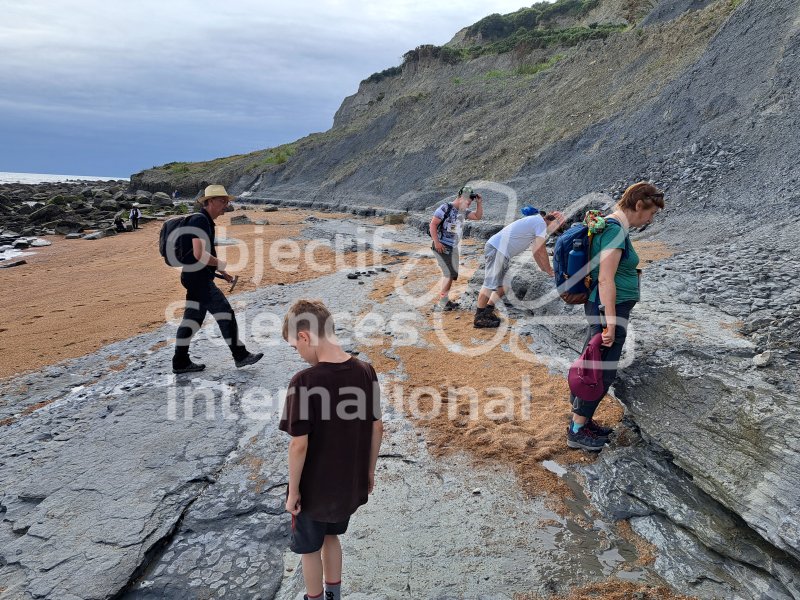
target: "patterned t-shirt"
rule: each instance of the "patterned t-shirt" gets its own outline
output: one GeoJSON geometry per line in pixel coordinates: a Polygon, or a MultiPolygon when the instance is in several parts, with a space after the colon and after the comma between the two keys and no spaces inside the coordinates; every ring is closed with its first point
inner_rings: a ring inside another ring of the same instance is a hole
{"type": "Polygon", "coordinates": [[[469,214],[473,212],[470,208],[464,212],[453,207],[445,220],[445,214],[447,211],[448,203],[444,203],[433,213],[435,217],[443,220],[439,227],[441,243],[450,247],[456,246],[461,236],[463,230],[464,222],[469,214]]]}

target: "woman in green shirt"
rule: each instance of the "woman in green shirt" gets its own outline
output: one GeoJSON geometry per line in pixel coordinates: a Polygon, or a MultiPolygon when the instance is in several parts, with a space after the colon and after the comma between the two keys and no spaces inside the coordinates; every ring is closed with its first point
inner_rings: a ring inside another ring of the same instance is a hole
{"type": "MultiPolygon", "coordinates": [[[[589,326],[586,344],[598,333],[602,333],[604,396],[616,377],[617,366],[625,341],[628,320],[632,309],[639,299],[639,274],[637,269],[639,258],[629,238],[629,229],[650,224],[656,213],[664,207],[664,194],[653,185],[646,182],[639,182],[629,187],[617,204],[614,212],[606,217],[606,228],[592,240],[591,260],[595,267],[592,273],[592,281],[598,282],[584,307],[589,326]],[[600,323],[599,305],[604,305],[607,325],[604,330],[600,323]]],[[[568,447],[600,452],[612,430],[597,424],[591,419],[600,401],[589,402],[572,395],[572,421],[568,429],[567,440],[568,447]]]]}

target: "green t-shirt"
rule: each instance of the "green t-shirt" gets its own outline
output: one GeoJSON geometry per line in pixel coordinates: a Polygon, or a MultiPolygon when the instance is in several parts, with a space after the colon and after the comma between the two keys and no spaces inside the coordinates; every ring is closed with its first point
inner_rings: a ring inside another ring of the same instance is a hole
{"type": "MultiPolygon", "coordinates": [[[[632,300],[638,301],[640,297],[639,290],[639,280],[637,269],[640,259],[628,237],[627,233],[623,231],[621,226],[607,221],[606,227],[602,233],[592,241],[591,254],[591,259],[595,259],[602,250],[615,249],[624,249],[627,244],[628,250],[627,255],[623,254],[616,272],[614,281],[616,288],[616,303],[632,300]]],[[[599,286],[595,286],[590,296],[589,300],[593,302],[597,301],[599,286]]],[[[599,276],[599,265],[592,270],[592,281],[597,283],[599,276]]]]}

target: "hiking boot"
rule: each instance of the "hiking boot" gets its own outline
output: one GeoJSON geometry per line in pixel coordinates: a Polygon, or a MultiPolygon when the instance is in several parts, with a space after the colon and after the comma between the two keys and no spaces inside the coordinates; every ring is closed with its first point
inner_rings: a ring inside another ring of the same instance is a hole
{"type": "Polygon", "coordinates": [[[581,449],[592,452],[600,452],[606,444],[608,438],[602,438],[598,436],[590,429],[585,426],[580,429],[577,433],[573,433],[571,423],[568,427],[567,438],[567,444],[568,448],[581,449]]]}
{"type": "Polygon", "coordinates": [[[487,305],[484,309],[484,314],[489,317],[493,319],[500,320],[500,318],[496,310],[495,306],[491,305],[487,305]]]}
{"type": "Polygon", "coordinates": [[[201,371],[205,369],[205,364],[201,364],[193,363],[190,359],[188,363],[182,366],[176,366],[174,362],[172,369],[173,374],[179,374],[197,372],[201,371]]]}
{"type": "Polygon", "coordinates": [[[584,426],[584,428],[587,428],[601,438],[608,438],[614,430],[612,428],[603,426],[591,419],[590,418],[584,426]]]}
{"type": "Polygon", "coordinates": [[[489,316],[482,314],[476,314],[473,325],[474,325],[474,328],[498,328],[501,322],[500,319],[493,319],[489,316]]]}
{"type": "Polygon", "coordinates": [[[235,367],[240,368],[254,364],[260,360],[264,355],[263,353],[259,353],[255,354],[248,352],[245,356],[240,359],[235,359],[235,367]]]}

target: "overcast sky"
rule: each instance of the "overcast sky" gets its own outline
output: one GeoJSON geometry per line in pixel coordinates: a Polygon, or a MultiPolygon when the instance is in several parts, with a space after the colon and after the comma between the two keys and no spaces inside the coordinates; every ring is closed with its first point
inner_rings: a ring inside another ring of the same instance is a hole
{"type": "Polygon", "coordinates": [[[444,44],[460,29],[493,12],[507,13],[526,5],[518,0],[399,0],[384,3],[349,0],[312,1],[206,0],[0,0],[0,171],[121,176],[170,161],[204,160],[278,145],[331,127],[334,113],[344,97],[357,91],[359,82],[374,72],[400,64],[402,53],[423,43],[444,44]]]}

